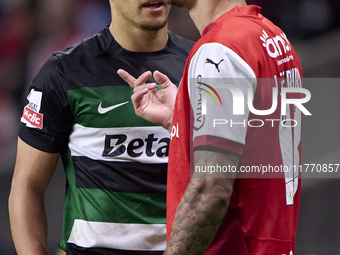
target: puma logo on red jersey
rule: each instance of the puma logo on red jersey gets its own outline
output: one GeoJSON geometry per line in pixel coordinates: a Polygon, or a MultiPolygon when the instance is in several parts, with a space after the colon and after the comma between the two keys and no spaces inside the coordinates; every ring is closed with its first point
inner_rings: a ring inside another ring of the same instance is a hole
{"type": "Polygon", "coordinates": [[[215,62],[208,58],[206,59],[206,63],[208,63],[214,65],[218,71],[219,73],[220,71],[219,67],[218,67],[221,62],[225,60],[223,59],[218,62],[220,63],[215,63],[215,62]]]}

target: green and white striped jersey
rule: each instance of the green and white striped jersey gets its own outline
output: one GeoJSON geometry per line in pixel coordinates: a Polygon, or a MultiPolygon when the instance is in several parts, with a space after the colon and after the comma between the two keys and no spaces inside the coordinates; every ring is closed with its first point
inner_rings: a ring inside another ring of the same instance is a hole
{"type": "MultiPolygon", "coordinates": [[[[48,152],[60,152],[64,165],[67,182],[67,188],[64,211],[63,236],[59,246],[71,255],[87,254],[162,254],[166,246],[165,211],[167,162],[168,156],[169,132],[161,127],[154,125],[135,115],[131,100],[132,90],[117,74],[117,70],[121,68],[126,70],[134,76],[138,76],[145,71],[159,70],[167,75],[173,83],[179,83],[187,56],[193,43],[170,32],[168,42],[164,50],[148,53],[131,52],[124,49],[116,42],[107,27],[98,34],[62,52],[57,52],[46,62],[33,82],[28,99],[29,103],[25,108],[19,135],[23,141],[40,150],[48,152]]],[[[151,77],[150,82],[155,82],[151,77]]]]}

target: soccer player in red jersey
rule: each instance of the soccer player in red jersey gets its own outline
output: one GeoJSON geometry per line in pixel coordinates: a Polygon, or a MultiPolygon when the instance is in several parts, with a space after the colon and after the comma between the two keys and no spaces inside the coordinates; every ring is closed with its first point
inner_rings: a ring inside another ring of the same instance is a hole
{"type": "Polygon", "coordinates": [[[176,89],[165,76],[158,72],[154,72],[154,77],[165,89],[157,90],[155,84],[144,83],[152,75],[149,71],[136,79],[122,70],[118,72],[134,89],[133,102],[137,114],[168,129],[171,133],[168,173],[167,216],[168,244],[165,254],[222,254],[291,255],[295,254],[295,241],[301,189],[299,173],[285,170],[297,168],[301,161],[301,115],[307,111],[301,104],[285,104],[288,90],[295,92],[289,95],[289,99],[302,100],[302,68],[297,55],[283,31],[260,14],[260,8],[252,5],[248,6],[244,0],[168,0],[171,4],[189,9],[189,13],[202,36],[192,49],[186,64],[181,84],[175,100],[176,89]],[[281,105],[282,100],[284,107],[274,107],[281,105]],[[256,169],[263,173],[254,173],[256,169]]]}

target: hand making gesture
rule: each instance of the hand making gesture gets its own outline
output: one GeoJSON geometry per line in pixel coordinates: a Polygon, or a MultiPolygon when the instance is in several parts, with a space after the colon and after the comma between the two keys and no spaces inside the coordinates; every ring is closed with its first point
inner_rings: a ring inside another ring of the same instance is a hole
{"type": "Polygon", "coordinates": [[[153,76],[157,83],[161,85],[164,89],[158,89],[156,83],[145,83],[152,75],[150,71],[144,73],[136,79],[127,72],[125,70],[119,69],[117,73],[134,89],[134,93],[131,97],[132,102],[135,110],[135,114],[155,124],[163,126],[166,129],[170,131],[172,123],[172,121],[174,106],[177,93],[177,87],[171,82],[167,76],[158,71],[154,71],[153,76]]]}

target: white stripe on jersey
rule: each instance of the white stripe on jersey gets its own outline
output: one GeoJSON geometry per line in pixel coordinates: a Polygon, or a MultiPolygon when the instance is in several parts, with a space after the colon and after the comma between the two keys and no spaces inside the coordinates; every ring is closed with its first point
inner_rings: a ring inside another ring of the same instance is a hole
{"type": "Polygon", "coordinates": [[[152,251],[163,251],[166,247],[166,224],[130,224],[117,223],[95,222],[88,221],[77,219],[74,223],[68,242],[84,248],[99,247],[104,247],[114,249],[143,251],[147,250],[152,251]]]}
{"type": "Polygon", "coordinates": [[[162,163],[167,163],[169,158],[163,154],[168,153],[169,133],[166,129],[158,126],[154,127],[136,127],[114,128],[92,128],[86,127],[76,124],[70,137],[69,146],[72,156],[84,156],[96,160],[110,161],[131,162],[131,161],[151,164],[162,163]]]}

